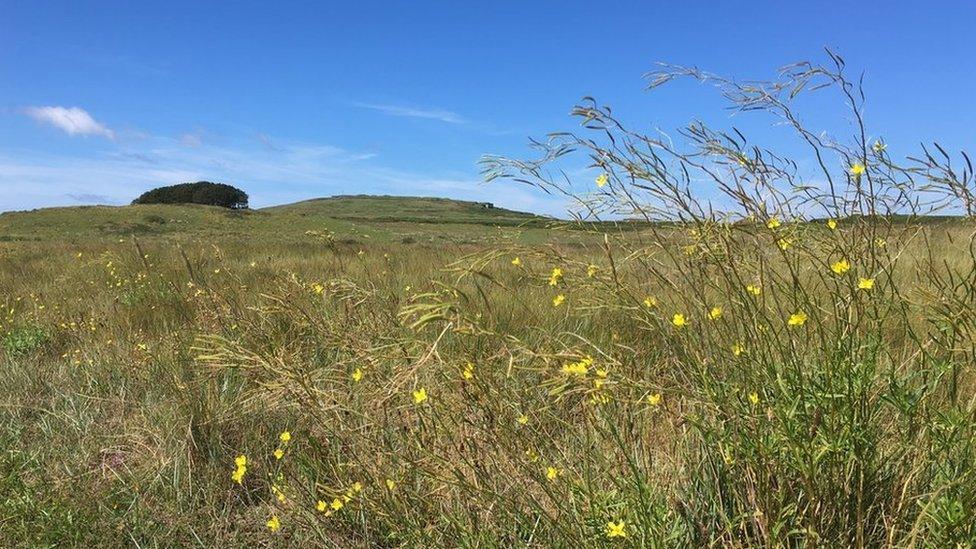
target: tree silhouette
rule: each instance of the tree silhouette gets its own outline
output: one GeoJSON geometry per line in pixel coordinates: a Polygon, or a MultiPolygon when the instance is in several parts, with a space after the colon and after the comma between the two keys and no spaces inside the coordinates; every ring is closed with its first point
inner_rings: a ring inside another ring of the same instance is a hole
{"type": "Polygon", "coordinates": [[[133,201],[133,204],[183,204],[188,203],[218,206],[233,209],[246,209],[248,205],[248,195],[241,189],[225,184],[201,181],[193,183],[186,183],[156,188],[146,192],[133,201]]]}

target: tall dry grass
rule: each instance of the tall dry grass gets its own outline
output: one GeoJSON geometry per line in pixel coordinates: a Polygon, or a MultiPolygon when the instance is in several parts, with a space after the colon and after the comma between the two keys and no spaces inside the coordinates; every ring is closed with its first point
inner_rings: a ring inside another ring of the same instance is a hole
{"type": "Polygon", "coordinates": [[[788,159],[749,144],[742,135],[691,125],[681,144],[628,130],[605,109],[589,101],[574,111],[583,121],[582,133],[553,135],[536,161],[486,158],[488,178],[510,178],[577,197],[586,218],[637,214],[653,224],[602,223],[582,245],[437,247],[416,245],[349,246],[310,237],[308,245],[281,250],[272,236],[214,246],[159,240],[6,246],[0,277],[3,294],[4,367],[1,378],[0,537],[11,544],[425,546],[800,546],[965,546],[976,543],[974,471],[974,226],[969,218],[934,220],[917,215],[943,209],[971,215],[972,170],[953,168],[948,158],[925,154],[901,166],[863,130],[859,87],[845,78],[842,60],[832,55],[828,66],[790,66],[776,82],[746,84],[671,66],[650,76],[655,86],[686,75],[715,84],[737,109],[767,111],[792,126],[823,169],[817,186],[788,159]],[[845,145],[803,129],[790,97],[811,89],[835,90],[849,107],[855,136],[845,145]],[[596,181],[583,191],[550,173],[582,156],[596,181]]]}

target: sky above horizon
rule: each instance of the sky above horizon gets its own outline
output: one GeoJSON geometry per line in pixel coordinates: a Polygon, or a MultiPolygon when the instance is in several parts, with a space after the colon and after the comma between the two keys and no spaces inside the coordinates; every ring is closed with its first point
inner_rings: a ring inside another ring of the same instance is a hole
{"type": "MultiPolygon", "coordinates": [[[[699,118],[722,128],[734,124],[716,93],[692,82],[648,93],[641,76],[658,62],[689,65],[741,79],[772,79],[778,67],[800,60],[825,61],[824,46],[841,53],[854,75],[864,70],[869,132],[907,154],[936,139],[949,150],[972,150],[976,113],[970,99],[976,80],[976,55],[971,36],[975,2],[788,3],[554,2],[233,2],[97,2],[0,0],[0,211],[83,204],[126,204],[150,187],[200,180],[226,182],[247,190],[254,208],[337,194],[378,194],[435,196],[484,201],[514,209],[562,216],[567,201],[510,182],[482,183],[477,160],[487,153],[529,158],[528,138],[577,127],[568,112],[582,96],[594,96],[639,130],[673,129],[699,118]]],[[[849,123],[838,104],[810,103],[811,119],[832,131],[849,123]]],[[[744,121],[754,139],[774,146],[781,137],[769,119],[744,121]]]]}

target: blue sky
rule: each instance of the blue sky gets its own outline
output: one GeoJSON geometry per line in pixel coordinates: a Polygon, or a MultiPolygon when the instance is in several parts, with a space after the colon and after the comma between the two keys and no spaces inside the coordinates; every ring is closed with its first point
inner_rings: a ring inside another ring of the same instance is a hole
{"type": "MultiPolygon", "coordinates": [[[[527,157],[527,137],[575,127],[567,112],[582,95],[595,96],[636,127],[673,129],[698,117],[719,126],[744,125],[758,141],[775,146],[782,130],[764,119],[732,120],[713,92],[691,82],[653,93],[644,92],[641,76],[658,61],[692,65],[744,79],[773,77],[776,67],[802,59],[823,60],[824,45],[841,52],[852,69],[866,71],[868,131],[889,141],[892,151],[912,152],[919,142],[938,140],[951,149],[972,149],[976,119],[976,54],[971,35],[976,3],[850,2],[560,2],[226,2],[61,2],[0,0],[0,211],[88,203],[123,204],[153,186],[203,179],[233,183],[248,191],[255,207],[335,194],[370,193],[443,196],[491,201],[506,207],[555,214],[564,211],[564,201],[509,184],[481,184],[476,161],[487,152],[527,157]]],[[[843,135],[847,121],[834,105],[810,104],[812,120],[843,135]]]]}

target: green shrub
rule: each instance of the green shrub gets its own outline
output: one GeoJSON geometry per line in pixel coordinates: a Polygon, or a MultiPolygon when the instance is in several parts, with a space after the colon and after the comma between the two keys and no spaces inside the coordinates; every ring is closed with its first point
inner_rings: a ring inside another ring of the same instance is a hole
{"type": "Polygon", "coordinates": [[[134,200],[132,204],[198,204],[218,206],[233,209],[246,209],[248,205],[248,195],[242,190],[230,185],[201,181],[193,183],[186,183],[152,189],[134,200]]]}
{"type": "Polygon", "coordinates": [[[35,351],[44,345],[49,339],[49,335],[46,330],[41,327],[34,325],[28,325],[15,328],[6,334],[3,340],[3,344],[4,348],[9,355],[16,356],[20,356],[29,354],[35,351]]]}

